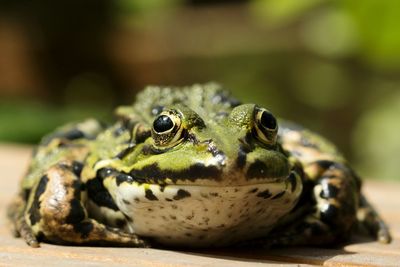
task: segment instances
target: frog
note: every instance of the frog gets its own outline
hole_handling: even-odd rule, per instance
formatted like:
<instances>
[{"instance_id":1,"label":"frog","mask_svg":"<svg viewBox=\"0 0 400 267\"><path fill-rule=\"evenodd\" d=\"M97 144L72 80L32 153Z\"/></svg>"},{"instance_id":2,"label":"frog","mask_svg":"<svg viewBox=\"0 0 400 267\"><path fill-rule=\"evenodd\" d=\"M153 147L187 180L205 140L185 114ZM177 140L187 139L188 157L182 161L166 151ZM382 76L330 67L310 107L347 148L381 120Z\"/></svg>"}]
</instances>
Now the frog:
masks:
<instances>
[{"instance_id":1,"label":"frog","mask_svg":"<svg viewBox=\"0 0 400 267\"><path fill-rule=\"evenodd\" d=\"M41 242L63 245L81 245L139 247L204 247L249 246L266 247L306 245L315 246L329 246L345 242L352 233L362 228L375 239L383 243L389 243L391 239L388 227L361 192L361 179L334 145L323 137L295 123L278 118L266 108L253 103L243 103L231 95L230 91L216 82L181 87L165 86L149 86L137 95L135 103L115 108L115 121L107 125L93 118L65 125L44 137L34 151L31 162L21 182L19 191L9 206L8 213L15 236L23 238L30 247L39 247Z\"/></svg>"}]
</instances>

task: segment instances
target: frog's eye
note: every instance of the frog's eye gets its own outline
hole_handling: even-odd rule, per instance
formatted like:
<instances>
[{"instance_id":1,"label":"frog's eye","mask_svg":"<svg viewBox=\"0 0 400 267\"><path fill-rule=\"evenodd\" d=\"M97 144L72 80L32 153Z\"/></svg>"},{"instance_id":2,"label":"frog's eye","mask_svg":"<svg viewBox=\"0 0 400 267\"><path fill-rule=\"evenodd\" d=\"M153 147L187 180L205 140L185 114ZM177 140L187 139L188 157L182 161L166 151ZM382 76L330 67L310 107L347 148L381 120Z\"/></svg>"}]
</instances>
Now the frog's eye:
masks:
<instances>
[{"instance_id":1,"label":"frog's eye","mask_svg":"<svg viewBox=\"0 0 400 267\"><path fill-rule=\"evenodd\" d=\"M156 145L164 147L170 147L176 145L182 138L182 134L183 130L182 123L181 114L175 110L168 110L170 111L165 111L156 117L153 123L152 132L152 136Z\"/></svg>"},{"instance_id":2,"label":"frog's eye","mask_svg":"<svg viewBox=\"0 0 400 267\"><path fill-rule=\"evenodd\" d=\"M174 128L174 123L172 119L169 116L165 115L160 115L153 123L153 128L156 133L162 133L170 131Z\"/></svg>"},{"instance_id":3,"label":"frog's eye","mask_svg":"<svg viewBox=\"0 0 400 267\"><path fill-rule=\"evenodd\" d=\"M256 137L261 141L266 144L271 145L275 144L277 136L278 128L278 124L276 119L272 114L272 113L265 109L256 107L255 112L255 123L254 128Z\"/></svg>"}]
</instances>

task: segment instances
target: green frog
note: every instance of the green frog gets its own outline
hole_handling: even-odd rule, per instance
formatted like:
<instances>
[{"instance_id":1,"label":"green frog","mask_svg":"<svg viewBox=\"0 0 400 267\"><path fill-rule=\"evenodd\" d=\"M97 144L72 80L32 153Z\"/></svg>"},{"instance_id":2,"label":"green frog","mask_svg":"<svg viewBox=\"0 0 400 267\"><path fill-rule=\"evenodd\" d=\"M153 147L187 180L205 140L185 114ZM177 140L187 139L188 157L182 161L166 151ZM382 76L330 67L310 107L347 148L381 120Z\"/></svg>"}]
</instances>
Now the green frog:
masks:
<instances>
[{"instance_id":1,"label":"green frog","mask_svg":"<svg viewBox=\"0 0 400 267\"><path fill-rule=\"evenodd\" d=\"M151 86L142 91L133 105L117 107L116 120L112 125L105 125L93 119L64 126L44 137L35 151L27 172L22 181L19 193L9 207L8 214L13 224L15 236L21 236L31 247L38 247L41 241L57 244L143 247L158 246L210 247L252 245L260 246L329 245L344 241L360 225L383 244L390 242L390 234L385 224L360 192L361 184L360 179L333 145L320 136L293 123L278 119L266 108L253 104L243 104L218 84L210 83L180 88Z\"/></svg>"}]
</instances>

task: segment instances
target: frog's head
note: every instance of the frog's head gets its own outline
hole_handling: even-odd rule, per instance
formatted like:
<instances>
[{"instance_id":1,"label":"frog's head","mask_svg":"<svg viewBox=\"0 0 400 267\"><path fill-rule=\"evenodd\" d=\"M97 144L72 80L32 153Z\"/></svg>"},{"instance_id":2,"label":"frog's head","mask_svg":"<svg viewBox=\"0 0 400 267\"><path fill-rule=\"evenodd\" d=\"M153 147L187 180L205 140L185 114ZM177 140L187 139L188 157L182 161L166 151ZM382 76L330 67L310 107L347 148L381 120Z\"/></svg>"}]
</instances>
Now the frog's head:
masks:
<instances>
[{"instance_id":1,"label":"frog's head","mask_svg":"<svg viewBox=\"0 0 400 267\"><path fill-rule=\"evenodd\" d=\"M291 210L296 203L302 189L300 177L277 141L278 125L276 118L267 110L252 104L240 104L216 86L206 84L175 92L169 89L149 88L140 95L136 106L119 109L117 113L124 121L128 122L131 136L127 136L128 131L124 131L125 141L121 142L126 146L127 138L132 142L132 146L111 160L102 160L113 169L100 177L106 177L103 182L120 210L129 218L134 218L130 223L130 227L139 234L156 238L158 242L173 244L192 244L195 239L195 246L227 244L236 240L255 237L267 233L277 221ZM96 166L102 169L102 162Z\"/></svg>"},{"instance_id":2,"label":"frog's head","mask_svg":"<svg viewBox=\"0 0 400 267\"><path fill-rule=\"evenodd\" d=\"M252 104L241 104L225 113L201 116L193 110L183 105L177 105L166 107L154 117L151 127L151 136L142 143L138 145L130 165L128 156L127 164L124 168L136 180L154 184L211 185L242 185L278 182L286 178L290 172L289 161L277 143L278 124L276 119L272 113L265 109Z\"/></svg>"}]
</instances>

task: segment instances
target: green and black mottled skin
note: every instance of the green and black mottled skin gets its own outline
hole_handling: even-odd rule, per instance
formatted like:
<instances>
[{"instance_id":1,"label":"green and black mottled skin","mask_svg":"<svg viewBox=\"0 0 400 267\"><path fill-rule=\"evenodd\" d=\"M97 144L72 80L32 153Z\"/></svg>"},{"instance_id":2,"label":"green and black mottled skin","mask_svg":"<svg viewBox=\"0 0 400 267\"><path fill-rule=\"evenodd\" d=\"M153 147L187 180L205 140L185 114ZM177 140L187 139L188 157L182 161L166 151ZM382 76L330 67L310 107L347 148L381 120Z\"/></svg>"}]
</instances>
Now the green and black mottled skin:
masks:
<instances>
[{"instance_id":1,"label":"green and black mottled skin","mask_svg":"<svg viewBox=\"0 0 400 267\"><path fill-rule=\"evenodd\" d=\"M249 245L272 246L301 245L330 245L345 241L357 226L361 225L382 243L390 243L390 235L384 223L360 193L361 181L333 145L318 135L296 125L278 120L267 110L254 104L242 104L216 83L181 88L149 87L139 94L134 105L116 108L117 120L110 127L93 120L65 126L45 137L35 151L28 170L22 181L20 192L9 207L8 213L14 227L15 236L21 236L31 247L38 247L40 241L58 244L131 246L145 247L157 244L185 246L206 246Z\"/></svg>"}]
</instances>

